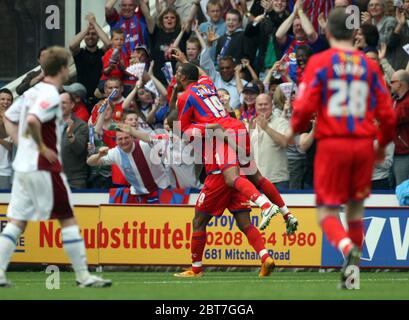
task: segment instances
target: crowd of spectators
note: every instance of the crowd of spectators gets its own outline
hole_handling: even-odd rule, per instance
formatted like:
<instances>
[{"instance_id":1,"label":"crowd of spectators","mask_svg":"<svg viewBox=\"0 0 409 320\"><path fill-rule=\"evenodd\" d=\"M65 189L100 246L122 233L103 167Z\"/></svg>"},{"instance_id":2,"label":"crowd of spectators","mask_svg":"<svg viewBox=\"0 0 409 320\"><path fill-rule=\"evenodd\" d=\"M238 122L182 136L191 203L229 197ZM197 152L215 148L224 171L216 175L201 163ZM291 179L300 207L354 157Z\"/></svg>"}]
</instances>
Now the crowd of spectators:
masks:
<instances>
[{"instance_id":1,"label":"crowd of spectators","mask_svg":"<svg viewBox=\"0 0 409 320\"><path fill-rule=\"evenodd\" d=\"M395 102L394 108L398 116L397 132L394 142L389 145L386 160L374 169L374 189L391 189L409 178L409 15L409 0L403 0L399 7L394 7L394 2L386 0L168 0L156 0L154 11L146 0L107 0L105 6L106 21L111 30L109 35L104 32L92 13L86 15L87 27L72 39L69 46L74 58L77 76L71 85L64 86L61 95L64 121L62 143L62 161L70 186L77 189L131 186L137 195L152 194L156 188L181 187L200 187L201 170L192 164L175 164L170 159L181 159L188 148L180 148L185 142L174 143L170 122L175 119L169 107L177 97L174 76L177 65L174 52L178 49L184 52L189 61L199 66L213 79L223 105L230 114L244 122L250 133L252 150L260 172L282 190L290 189L295 190L313 188L313 164L315 149L314 134L315 120L311 118L311 129L296 138L296 144L287 146L284 135L291 118L292 100L303 77L304 68L312 55L328 48L325 32L327 15L334 6L357 5L360 9L360 28L356 31L355 46L380 65ZM0 188L10 188L12 145L3 128L0 128ZM17 88L19 96L43 79L43 73L40 69L29 74ZM4 113L14 99L10 91L0 89L0 113ZM157 148L162 163L155 163L147 156L151 149ZM106 157L101 160L95 155L101 147ZM42 49L37 57L41 67ZM133 66L143 66L138 72Z\"/></svg>"}]
</instances>

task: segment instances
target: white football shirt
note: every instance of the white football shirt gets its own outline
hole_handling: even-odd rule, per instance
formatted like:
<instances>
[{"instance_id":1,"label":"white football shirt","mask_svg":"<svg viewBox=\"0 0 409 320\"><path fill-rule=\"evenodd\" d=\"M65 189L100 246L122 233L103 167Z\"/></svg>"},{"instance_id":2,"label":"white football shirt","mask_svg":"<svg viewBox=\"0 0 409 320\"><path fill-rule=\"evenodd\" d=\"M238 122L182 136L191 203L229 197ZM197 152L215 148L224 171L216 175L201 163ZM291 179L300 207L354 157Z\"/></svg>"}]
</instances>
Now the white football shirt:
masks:
<instances>
[{"instance_id":1,"label":"white football shirt","mask_svg":"<svg viewBox=\"0 0 409 320\"><path fill-rule=\"evenodd\" d=\"M58 89L53 85L45 82L41 82L36 85L27 91L6 111L5 115L11 122L19 124L17 153L13 165L13 170L20 172L30 172L40 170L58 172L62 172L60 150L61 139L62 109L60 103L60 99ZM26 119L29 114L36 116L42 125L41 134L44 144L49 148L57 153L60 160L51 165L46 158L39 154L38 148L34 140L27 132L28 128Z\"/></svg>"}]
</instances>

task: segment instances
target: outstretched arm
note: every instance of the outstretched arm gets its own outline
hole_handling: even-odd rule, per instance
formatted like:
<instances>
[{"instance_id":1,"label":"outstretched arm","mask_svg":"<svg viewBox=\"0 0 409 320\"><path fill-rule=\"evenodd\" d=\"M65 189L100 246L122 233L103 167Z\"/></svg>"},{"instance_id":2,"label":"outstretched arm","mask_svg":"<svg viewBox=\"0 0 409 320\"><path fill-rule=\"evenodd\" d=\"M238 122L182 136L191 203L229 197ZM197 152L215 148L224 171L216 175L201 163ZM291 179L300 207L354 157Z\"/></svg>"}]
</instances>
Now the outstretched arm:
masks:
<instances>
[{"instance_id":1,"label":"outstretched arm","mask_svg":"<svg viewBox=\"0 0 409 320\"><path fill-rule=\"evenodd\" d=\"M147 25L148 32L151 34L154 32L155 24L154 18L151 16L150 11L148 5L145 1L146 0L140 0L139 3L139 7L141 10L141 11L145 18Z\"/></svg>"},{"instance_id":2,"label":"outstretched arm","mask_svg":"<svg viewBox=\"0 0 409 320\"><path fill-rule=\"evenodd\" d=\"M302 9L299 9L298 11L298 15L300 19L302 27L306 34L309 42L312 43L316 42L318 38L318 33L316 32L314 27L308 17Z\"/></svg>"},{"instance_id":3,"label":"outstretched arm","mask_svg":"<svg viewBox=\"0 0 409 320\"><path fill-rule=\"evenodd\" d=\"M291 28L293 24L295 17L295 13L293 12L280 26L276 32L276 37L277 41L280 45L284 44L287 40L287 34L288 32Z\"/></svg>"},{"instance_id":4,"label":"outstretched arm","mask_svg":"<svg viewBox=\"0 0 409 320\"><path fill-rule=\"evenodd\" d=\"M150 78L154 84L156 89L158 90L159 94L166 97L167 95L167 90L163 84L155 77L153 71L154 61L152 60L149 67L148 74Z\"/></svg>"},{"instance_id":5,"label":"outstretched arm","mask_svg":"<svg viewBox=\"0 0 409 320\"><path fill-rule=\"evenodd\" d=\"M186 27L185 29L187 32L191 30L191 27L193 22L196 18L200 5L200 0L193 0L191 10L190 9L189 15L185 21Z\"/></svg>"},{"instance_id":6,"label":"outstretched arm","mask_svg":"<svg viewBox=\"0 0 409 320\"><path fill-rule=\"evenodd\" d=\"M106 103L111 103L106 99L98 106L98 115L96 123L94 128L96 133L101 136L102 136L103 130L103 126L105 115L107 108L113 107L109 105L108 105L102 113L99 113L99 110L100 106Z\"/></svg>"},{"instance_id":7,"label":"outstretched arm","mask_svg":"<svg viewBox=\"0 0 409 320\"><path fill-rule=\"evenodd\" d=\"M183 64L184 63L189 63L189 62L186 57L184 53L179 49L174 49L174 53L172 55L176 60ZM207 74L203 69L198 66L195 66L198 68L199 72L199 76L203 76L206 75L207 77Z\"/></svg>"},{"instance_id":8,"label":"outstretched arm","mask_svg":"<svg viewBox=\"0 0 409 320\"><path fill-rule=\"evenodd\" d=\"M114 6L117 1L118 0L107 0L105 6L105 15L108 16L112 15L112 14L114 10Z\"/></svg>"},{"instance_id":9,"label":"outstretched arm","mask_svg":"<svg viewBox=\"0 0 409 320\"><path fill-rule=\"evenodd\" d=\"M138 139L143 141L147 143L151 143L151 139L150 135L145 132L143 132L126 124L121 123L117 123L117 128L123 132L127 133Z\"/></svg>"},{"instance_id":10,"label":"outstretched arm","mask_svg":"<svg viewBox=\"0 0 409 320\"><path fill-rule=\"evenodd\" d=\"M171 111L177 108L177 86L176 84L173 88L171 96L169 103L170 111Z\"/></svg>"},{"instance_id":11,"label":"outstretched arm","mask_svg":"<svg viewBox=\"0 0 409 320\"><path fill-rule=\"evenodd\" d=\"M171 46L172 46L173 50L175 48L178 48L181 40L182 39L186 29L186 27L187 26L183 25L180 32L179 33L177 37L174 42L173 42Z\"/></svg>"},{"instance_id":12,"label":"outstretched arm","mask_svg":"<svg viewBox=\"0 0 409 320\"><path fill-rule=\"evenodd\" d=\"M80 51L80 45L82 41L85 37L87 33L89 30L90 26L88 25L87 27L76 35L74 37L71 41L69 45L69 49L71 52L73 57L75 57Z\"/></svg>"},{"instance_id":13,"label":"outstretched arm","mask_svg":"<svg viewBox=\"0 0 409 320\"><path fill-rule=\"evenodd\" d=\"M104 164L102 158L108 154L109 148L104 146L99 149L97 154L94 154L90 156L87 160L87 164L90 166L100 166Z\"/></svg>"},{"instance_id":14,"label":"outstretched arm","mask_svg":"<svg viewBox=\"0 0 409 320\"><path fill-rule=\"evenodd\" d=\"M172 57L174 58L182 64L187 63L189 62L185 54L178 48L174 48L173 50Z\"/></svg>"},{"instance_id":15,"label":"outstretched arm","mask_svg":"<svg viewBox=\"0 0 409 320\"><path fill-rule=\"evenodd\" d=\"M270 82L274 71L276 70L277 66L277 62L269 69L268 70L263 81L264 87L267 92L270 85Z\"/></svg>"},{"instance_id":16,"label":"outstretched arm","mask_svg":"<svg viewBox=\"0 0 409 320\"><path fill-rule=\"evenodd\" d=\"M131 92L128 95L125 99L122 106L124 110L130 108L131 104L134 100L137 94L137 92L141 85L142 85L142 81L140 80L138 80Z\"/></svg>"},{"instance_id":17,"label":"outstretched arm","mask_svg":"<svg viewBox=\"0 0 409 320\"><path fill-rule=\"evenodd\" d=\"M154 125L156 122L156 114L158 110L159 106L158 102L156 100L153 104L152 109L151 109L146 117L146 122L150 125Z\"/></svg>"},{"instance_id":18,"label":"outstretched arm","mask_svg":"<svg viewBox=\"0 0 409 320\"><path fill-rule=\"evenodd\" d=\"M198 29L198 22L199 21L195 20L192 25L193 29L194 32L199 41L202 48L202 52L206 49L207 45L206 42L201 34Z\"/></svg>"},{"instance_id":19,"label":"outstretched arm","mask_svg":"<svg viewBox=\"0 0 409 320\"><path fill-rule=\"evenodd\" d=\"M162 5L162 1L160 0L155 0L156 16L154 17L158 17L161 14L164 9Z\"/></svg>"},{"instance_id":20,"label":"outstretched arm","mask_svg":"<svg viewBox=\"0 0 409 320\"><path fill-rule=\"evenodd\" d=\"M238 93L241 94L243 90L244 87L242 82L241 75L241 71L243 70L243 66L242 64L238 64L235 68L234 71L234 75L236 83L236 88Z\"/></svg>"},{"instance_id":21,"label":"outstretched arm","mask_svg":"<svg viewBox=\"0 0 409 320\"><path fill-rule=\"evenodd\" d=\"M249 60L247 59L241 59L241 62L243 66L243 68L246 68L249 72L253 80L259 80L259 78L257 74L251 65Z\"/></svg>"},{"instance_id":22,"label":"outstretched arm","mask_svg":"<svg viewBox=\"0 0 409 320\"><path fill-rule=\"evenodd\" d=\"M109 38L97 22L94 14L93 13L89 13L86 17L89 23L89 25L94 27L96 32L99 37L99 38L103 43L104 45L103 50L105 51L111 46L111 42Z\"/></svg>"}]
</instances>

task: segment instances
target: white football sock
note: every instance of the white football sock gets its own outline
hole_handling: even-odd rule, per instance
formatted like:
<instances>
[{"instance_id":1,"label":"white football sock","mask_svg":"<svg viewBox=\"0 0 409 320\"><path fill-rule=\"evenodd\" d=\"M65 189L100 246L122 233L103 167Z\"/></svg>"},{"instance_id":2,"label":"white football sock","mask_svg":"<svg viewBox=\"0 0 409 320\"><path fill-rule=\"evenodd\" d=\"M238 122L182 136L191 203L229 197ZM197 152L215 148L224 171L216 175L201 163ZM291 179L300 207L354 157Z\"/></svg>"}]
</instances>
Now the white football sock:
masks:
<instances>
[{"instance_id":1,"label":"white football sock","mask_svg":"<svg viewBox=\"0 0 409 320\"><path fill-rule=\"evenodd\" d=\"M8 223L0 235L0 270L6 271L12 255L16 247L17 240L18 240L22 233L22 230L12 223Z\"/></svg>"},{"instance_id":2,"label":"white football sock","mask_svg":"<svg viewBox=\"0 0 409 320\"><path fill-rule=\"evenodd\" d=\"M351 239L346 237L341 240L340 241L338 245L338 249L340 250L343 255L344 255L344 251L346 247L351 246L352 243Z\"/></svg>"},{"instance_id":3,"label":"white football sock","mask_svg":"<svg viewBox=\"0 0 409 320\"><path fill-rule=\"evenodd\" d=\"M284 206L278 209L280 209L280 212L283 216L290 212L287 206L286 205Z\"/></svg>"},{"instance_id":4,"label":"white football sock","mask_svg":"<svg viewBox=\"0 0 409 320\"><path fill-rule=\"evenodd\" d=\"M267 249L262 249L259 253L260 258L262 258L265 254L269 254L268 253Z\"/></svg>"},{"instance_id":5,"label":"white football sock","mask_svg":"<svg viewBox=\"0 0 409 320\"><path fill-rule=\"evenodd\" d=\"M80 234L79 226L75 225L63 228L61 232L62 237L63 247L70 260L74 270L76 274L76 279L81 282L85 280L90 274L88 270L87 262L86 257L86 252L84 242Z\"/></svg>"},{"instance_id":6,"label":"white football sock","mask_svg":"<svg viewBox=\"0 0 409 320\"><path fill-rule=\"evenodd\" d=\"M268 198L263 195L259 196L254 202L255 204L261 208L267 203L269 203L271 207L272 203L271 203Z\"/></svg>"},{"instance_id":7,"label":"white football sock","mask_svg":"<svg viewBox=\"0 0 409 320\"><path fill-rule=\"evenodd\" d=\"M196 261L198 262L192 262L192 267L197 267L198 268L202 267L202 262L200 261Z\"/></svg>"}]
</instances>

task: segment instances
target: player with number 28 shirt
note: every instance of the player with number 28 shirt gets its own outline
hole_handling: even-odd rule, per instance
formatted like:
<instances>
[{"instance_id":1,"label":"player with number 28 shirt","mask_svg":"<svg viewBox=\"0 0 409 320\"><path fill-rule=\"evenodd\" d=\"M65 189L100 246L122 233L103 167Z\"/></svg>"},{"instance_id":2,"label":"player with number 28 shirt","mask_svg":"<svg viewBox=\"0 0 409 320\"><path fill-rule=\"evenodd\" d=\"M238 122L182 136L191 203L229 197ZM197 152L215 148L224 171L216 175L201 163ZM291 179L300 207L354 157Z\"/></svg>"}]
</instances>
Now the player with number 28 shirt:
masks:
<instances>
[{"instance_id":1,"label":"player with number 28 shirt","mask_svg":"<svg viewBox=\"0 0 409 320\"><path fill-rule=\"evenodd\" d=\"M393 133L393 116L391 107L392 103L380 69L374 62L358 51L344 51L336 48L332 48L324 52L313 56L305 72L304 80L300 87L300 92L294 104L294 113L292 124L294 131L299 132L308 124L312 114L317 113L316 139L319 141L316 162L316 179L314 183L317 194L317 205L337 205L345 202L350 197L355 200L361 200L368 196L371 188L371 180L374 160L373 141L377 133L375 119L379 119L382 135L378 136L380 147L384 146L391 140ZM356 164L349 168L345 166L346 162L353 157L357 158ZM337 167L341 170L329 170ZM335 157L334 148L338 151ZM349 184L350 178L354 180ZM332 161L326 161L329 157Z\"/></svg>"},{"instance_id":2,"label":"player with number 28 shirt","mask_svg":"<svg viewBox=\"0 0 409 320\"><path fill-rule=\"evenodd\" d=\"M288 141L297 133L305 130L314 114L317 116L316 128L317 150L314 166L314 182L318 215L323 232L329 241L342 252L345 259L341 274L341 288L349 288L352 266L358 267L360 259L360 252L363 240L363 229L364 199L369 196L371 188L371 179L375 161L382 161L385 155L385 147L392 139L394 134L395 118L390 97L378 64L353 47L354 30L348 27L349 16L344 8L336 8L330 12L326 34L332 48L312 57L306 66L304 78L293 106L292 127L286 134ZM345 211L348 228L346 231L339 220L339 209L342 204L346 204ZM378 147L374 150L374 138L378 139Z\"/></svg>"}]
</instances>

